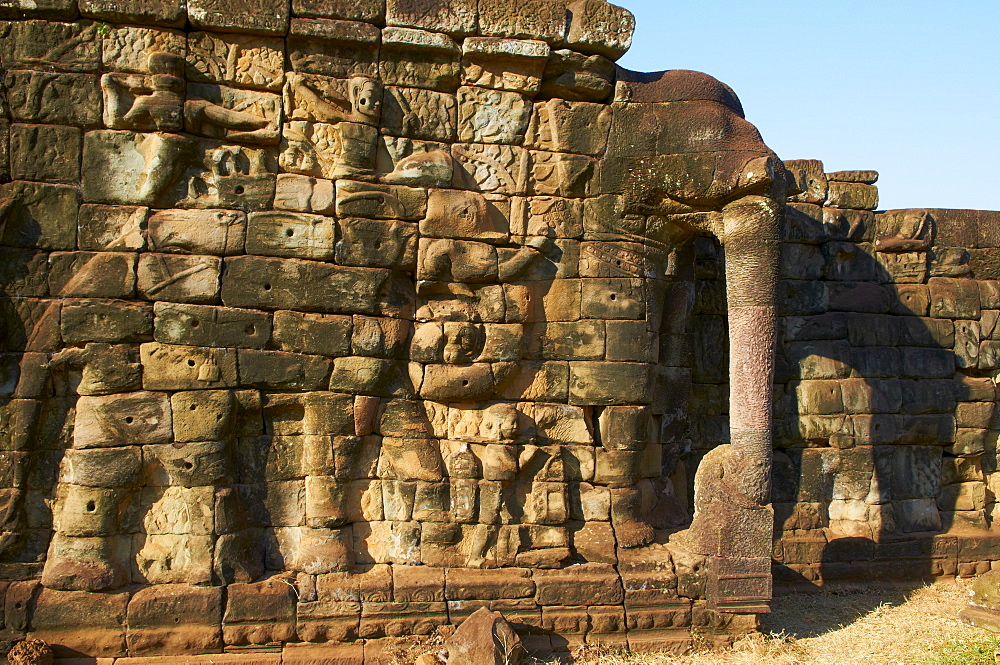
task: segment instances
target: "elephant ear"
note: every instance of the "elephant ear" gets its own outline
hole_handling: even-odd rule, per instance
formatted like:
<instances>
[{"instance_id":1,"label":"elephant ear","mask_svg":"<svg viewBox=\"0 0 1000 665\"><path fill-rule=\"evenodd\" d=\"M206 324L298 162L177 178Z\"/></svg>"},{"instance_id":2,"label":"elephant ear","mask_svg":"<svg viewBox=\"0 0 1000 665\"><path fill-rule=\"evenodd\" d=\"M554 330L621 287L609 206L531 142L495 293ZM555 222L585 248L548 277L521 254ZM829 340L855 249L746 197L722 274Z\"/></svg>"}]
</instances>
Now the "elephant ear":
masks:
<instances>
[{"instance_id":1,"label":"elephant ear","mask_svg":"<svg viewBox=\"0 0 1000 665\"><path fill-rule=\"evenodd\" d=\"M644 73L635 72L617 67L617 80L620 82L617 101L654 102L697 101L712 101L721 104L744 119L745 115L740 100L732 88L711 76L700 72L689 70L669 70L660 72Z\"/></svg>"}]
</instances>

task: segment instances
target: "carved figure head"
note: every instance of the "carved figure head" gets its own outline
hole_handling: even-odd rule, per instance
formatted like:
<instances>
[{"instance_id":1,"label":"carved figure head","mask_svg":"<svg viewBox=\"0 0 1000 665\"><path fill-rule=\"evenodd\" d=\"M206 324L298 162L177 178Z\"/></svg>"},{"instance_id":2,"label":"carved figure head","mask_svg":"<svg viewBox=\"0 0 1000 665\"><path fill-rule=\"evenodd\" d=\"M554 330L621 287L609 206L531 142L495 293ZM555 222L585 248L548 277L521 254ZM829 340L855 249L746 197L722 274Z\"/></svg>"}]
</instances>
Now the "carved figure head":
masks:
<instances>
[{"instance_id":1,"label":"carved figure head","mask_svg":"<svg viewBox=\"0 0 1000 665\"><path fill-rule=\"evenodd\" d=\"M356 76L350 80L349 92L353 111L363 116L378 121L382 102L382 85L370 77Z\"/></svg>"}]
</instances>

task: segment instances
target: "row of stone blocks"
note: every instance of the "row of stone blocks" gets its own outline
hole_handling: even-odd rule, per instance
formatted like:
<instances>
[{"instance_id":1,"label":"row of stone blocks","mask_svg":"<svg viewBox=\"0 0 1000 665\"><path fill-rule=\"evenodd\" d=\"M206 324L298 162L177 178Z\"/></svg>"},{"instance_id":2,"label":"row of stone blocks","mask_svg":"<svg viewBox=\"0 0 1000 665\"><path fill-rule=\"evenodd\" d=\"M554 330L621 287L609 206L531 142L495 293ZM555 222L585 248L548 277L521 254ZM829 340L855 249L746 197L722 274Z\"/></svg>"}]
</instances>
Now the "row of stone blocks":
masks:
<instances>
[{"instance_id":1,"label":"row of stone blocks","mask_svg":"<svg viewBox=\"0 0 1000 665\"><path fill-rule=\"evenodd\" d=\"M13 582L6 586L6 635L29 634L55 644L58 656L83 655L97 657L215 653L232 648L300 642L348 642L433 633L439 626L458 624L481 606L500 611L529 639L528 647L543 650L572 648L586 642L646 648L683 648L690 645L692 627L712 636L744 631L756 626L753 617L717 614L705 608L704 602L677 594L701 594L702 572L681 566L675 573L669 562L624 567L620 575L611 566L593 564L548 571L517 569L486 571L397 566L376 566L350 573L310 576L276 575L254 584L232 584L224 589L180 584L152 586L116 593L63 592L40 588L36 582Z\"/></svg>"}]
</instances>

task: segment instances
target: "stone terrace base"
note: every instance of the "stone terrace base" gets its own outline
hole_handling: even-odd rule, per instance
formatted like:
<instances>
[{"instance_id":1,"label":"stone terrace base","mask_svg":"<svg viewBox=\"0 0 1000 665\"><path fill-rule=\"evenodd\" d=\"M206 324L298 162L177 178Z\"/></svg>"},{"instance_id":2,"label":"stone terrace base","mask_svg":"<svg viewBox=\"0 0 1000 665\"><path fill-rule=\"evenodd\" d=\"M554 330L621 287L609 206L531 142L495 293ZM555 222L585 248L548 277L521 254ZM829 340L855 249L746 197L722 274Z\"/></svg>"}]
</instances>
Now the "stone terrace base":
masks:
<instances>
[{"instance_id":1,"label":"stone terrace base","mask_svg":"<svg viewBox=\"0 0 1000 665\"><path fill-rule=\"evenodd\" d=\"M170 662L219 662L219 658L250 662L378 663L377 654L395 639L435 633L440 627L457 626L481 606L501 612L520 635L530 653L541 656L571 652L586 644L601 644L641 651L685 652L698 639L722 644L758 628L757 615L710 611L704 598L705 568L696 561L675 560L653 545L644 556L634 550L618 564L580 564L553 570L506 569L478 570L380 564L358 567L349 572L297 577L291 573L275 573L258 582L229 584L227 588L181 584L135 586L112 592L63 591L42 587L26 569L24 580L0 584L5 589L6 629L0 639L13 640L27 635L51 644L57 659L114 658L130 663L150 657L171 657Z\"/></svg>"},{"instance_id":2,"label":"stone terrace base","mask_svg":"<svg viewBox=\"0 0 1000 665\"><path fill-rule=\"evenodd\" d=\"M827 540L822 533L810 533L804 536L784 534L774 542L773 575L775 595L801 592L829 586L878 583L883 584L911 584L951 577L970 578L1000 567L1000 533L919 533L882 539L878 542L863 538L839 538Z\"/></svg>"}]
</instances>

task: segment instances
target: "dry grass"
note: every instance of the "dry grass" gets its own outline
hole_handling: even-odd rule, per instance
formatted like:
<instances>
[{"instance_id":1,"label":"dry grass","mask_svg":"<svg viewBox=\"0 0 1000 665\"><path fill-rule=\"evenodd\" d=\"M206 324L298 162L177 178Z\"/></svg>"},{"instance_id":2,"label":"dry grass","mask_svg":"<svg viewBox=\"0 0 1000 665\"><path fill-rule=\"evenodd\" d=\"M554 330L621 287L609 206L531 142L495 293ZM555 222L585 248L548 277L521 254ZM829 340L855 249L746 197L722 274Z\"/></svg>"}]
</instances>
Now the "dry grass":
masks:
<instances>
[{"instance_id":1,"label":"dry grass","mask_svg":"<svg viewBox=\"0 0 1000 665\"><path fill-rule=\"evenodd\" d=\"M958 613L969 601L969 582L944 582L910 591L899 589L858 589L786 596L776 599L774 613L765 619L762 634L748 636L727 649L677 656L665 654L630 654L621 652L585 650L576 654L575 662L581 665L940 665L980 663L975 654L988 653L996 641L988 632L960 623Z\"/></svg>"}]
</instances>

